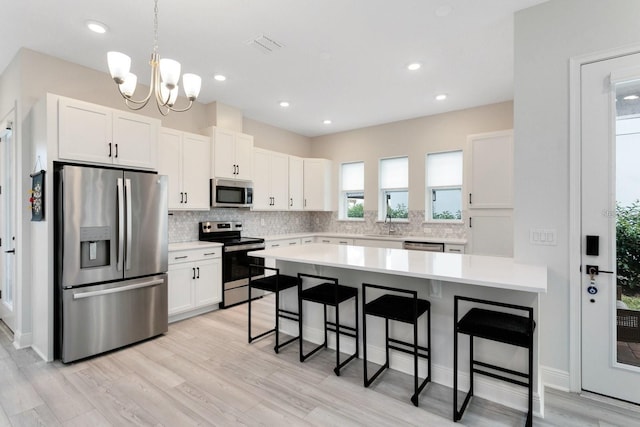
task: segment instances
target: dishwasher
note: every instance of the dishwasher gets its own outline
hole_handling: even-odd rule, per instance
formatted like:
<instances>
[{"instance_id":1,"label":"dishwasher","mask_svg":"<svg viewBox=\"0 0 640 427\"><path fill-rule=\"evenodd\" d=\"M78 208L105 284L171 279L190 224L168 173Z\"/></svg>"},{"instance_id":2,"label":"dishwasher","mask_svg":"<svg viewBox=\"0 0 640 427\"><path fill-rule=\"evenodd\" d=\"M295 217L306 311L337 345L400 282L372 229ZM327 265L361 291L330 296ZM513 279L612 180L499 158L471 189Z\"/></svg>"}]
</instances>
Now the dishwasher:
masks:
<instances>
[{"instance_id":1,"label":"dishwasher","mask_svg":"<svg viewBox=\"0 0 640 427\"><path fill-rule=\"evenodd\" d=\"M417 241L403 241L403 249L412 250L432 252L444 252L444 243L423 242Z\"/></svg>"}]
</instances>

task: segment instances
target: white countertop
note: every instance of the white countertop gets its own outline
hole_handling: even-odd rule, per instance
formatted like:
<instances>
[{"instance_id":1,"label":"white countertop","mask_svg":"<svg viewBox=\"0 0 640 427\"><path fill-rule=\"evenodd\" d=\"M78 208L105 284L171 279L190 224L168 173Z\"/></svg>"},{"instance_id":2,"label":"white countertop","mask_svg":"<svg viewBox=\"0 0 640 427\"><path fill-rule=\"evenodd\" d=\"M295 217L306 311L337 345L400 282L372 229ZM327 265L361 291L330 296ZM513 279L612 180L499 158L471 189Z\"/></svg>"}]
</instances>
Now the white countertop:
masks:
<instances>
[{"instance_id":1,"label":"white countertop","mask_svg":"<svg viewBox=\"0 0 640 427\"><path fill-rule=\"evenodd\" d=\"M253 252L249 255L270 259L374 272L476 285L527 292L547 293L547 267L517 263L511 258L445 253L439 253L393 249L343 245L315 244L277 248Z\"/></svg>"},{"instance_id":2,"label":"white countertop","mask_svg":"<svg viewBox=\"0 0 640 427\"><path fill-rule=\"evenodd\" d=\"M218 247L223 247L222 243L201 241L188 241L190 242L170 243L168 245L168 251L170 252L175 251L196 249L200 249Z\"/></svg>"},{"instance_id":3,"label":"white countertop","mask_svg":"<svg viewBox=\"0 0 640 427\"><path fill-rule=\"evenodd\" d=\"M385 234L358 234L340 233L318 232L310 232L308 233L297 233L277 235L256 236L264 238L266 242L273 241L299 238L310 237L347 238L352 239L377 240L400 241L398 242L409 241L428 242L439 243L456 244L463 245L467 243L466 239L439 237L421 236Z\"/></svg>"}]
</instances>

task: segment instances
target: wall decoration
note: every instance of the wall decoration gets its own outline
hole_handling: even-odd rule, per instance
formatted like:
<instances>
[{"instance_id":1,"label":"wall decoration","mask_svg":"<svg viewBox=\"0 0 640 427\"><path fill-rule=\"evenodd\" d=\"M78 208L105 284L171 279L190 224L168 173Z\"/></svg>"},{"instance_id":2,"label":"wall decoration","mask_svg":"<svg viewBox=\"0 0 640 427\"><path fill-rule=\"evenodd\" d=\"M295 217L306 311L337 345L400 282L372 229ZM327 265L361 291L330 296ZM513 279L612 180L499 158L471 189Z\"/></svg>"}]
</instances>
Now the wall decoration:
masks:
<instances>
[{"instance_id":1,"label":"wall decoration","mask_svg":"<svg viewBox=\"0 0 640 427\"><path fill-rule=\"evenodd\" d=\"M45 205L45 170L41 170L30 175L32 179L32 188L30 191L31 194L29 200L31 204L32 217L31 221L44 221Z\"/></svg>"}]
</instances>

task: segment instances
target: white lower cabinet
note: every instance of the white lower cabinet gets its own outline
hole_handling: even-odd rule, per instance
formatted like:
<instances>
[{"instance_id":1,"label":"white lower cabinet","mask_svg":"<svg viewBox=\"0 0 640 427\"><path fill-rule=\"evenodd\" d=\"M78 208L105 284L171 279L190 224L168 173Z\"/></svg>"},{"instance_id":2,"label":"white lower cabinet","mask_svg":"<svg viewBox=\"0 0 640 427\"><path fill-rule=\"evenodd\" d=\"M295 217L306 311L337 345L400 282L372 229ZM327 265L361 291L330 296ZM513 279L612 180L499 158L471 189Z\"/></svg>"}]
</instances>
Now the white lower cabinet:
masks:
<instances>
[{"instance_id":1,"label":"white lower cabinet","mask_svg":"<svg viewBox=\"0 0 640 427\"><path fill-rule=\"evenodd\" d=\"M445 242L444 248L444 252L453 253L464 254L465 252L465 245L457 244L446 244Z\"/></svg>"},{"instance_id":2,"label":"white lower cabinet","mask_svg":"<svg viewBox=\"0 0 640 427\"><path fill-rule=\"evenodd\" d=\"M168 287L168 300L169 322L179 320L216 309L222 298L222 263L221 258L222 248L203 248L172 251L169 252Z\"/></svg>"},{"instance_id":3,"label":"white lower cabinet","mask_svg":"<svg viewBox=\"0 0 640 427\"><path fill-rule=\"evenodd\" d=\"M282 247L287 247L291 246L300 245L301 243L301 239L293 238L292 239L274 240L267 241L266 240L265 245L267 249Z\"/></svg>"},{"instance_id":4,"label":"white lower cabinet","mask_svg":"<svg viewBox=\"0 0 640 427\"><path fill-rule=\"evenodd\" d=\"M320 236L316 238L318 243L334 244L348 245L352 245L354 244L354 240L353 239L343 238L338 238L324 237Z\"/></svg>"}]
</instances>

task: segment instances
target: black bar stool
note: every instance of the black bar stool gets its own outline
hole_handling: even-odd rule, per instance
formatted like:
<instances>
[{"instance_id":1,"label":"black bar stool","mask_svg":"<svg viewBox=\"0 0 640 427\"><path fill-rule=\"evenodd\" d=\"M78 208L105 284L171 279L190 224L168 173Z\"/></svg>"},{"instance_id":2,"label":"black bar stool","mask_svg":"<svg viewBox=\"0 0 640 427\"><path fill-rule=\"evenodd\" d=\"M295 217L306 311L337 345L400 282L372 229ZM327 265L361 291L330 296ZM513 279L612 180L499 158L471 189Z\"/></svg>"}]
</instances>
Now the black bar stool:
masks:
<instances>
[{"instance_id":1,"label":"black bar stool","mask_svg":"<svg viewBox=\"0 0 640 427\"><path fill-rule=\"evenodd\" d=\"M389 350L391 349L414 355L414 393L410 400L418 407L418 398L419 394L431 379L431 359L430 355L431 333L430 302L426 300L417 298L417 292L378 285L362 283L363 303L363 339L364 369L364 386L368 387L383 371L389 367ZM367 332L366 323L367 315L380 317L385 319L385 339L386 359L383 366L369 378L367 372ZM413 324L413 342L402 341L389 337L389 320ZM418 318L427 312L428 327L427 332L427 347L418 346L418 337L417 326ZM428 375L419 386L418 367L418 360L419 356L428 360ZM385 294L367 303L366 292L368 288L394 292L394 294ZM411 296L403 296L397 294L407 294Z\"/></svg>"},{"instance_id":2,"label":"black bar stool","mask_svg":"<svg viewBox=\"0 0 640 427\"><path fill-rule=\"evenodd\" d=\"M278 268L273 268L261 265L251 264L248 287L249 296L248 307L248 342L250 343L275 331L275 343L274 350L277 354L281 348L298 339L298 337L294 337L281 344L279 341L279 318L284 318L295 321L299 321L299 317L298 313L286 310L280 308L280 292L298 286L298 278L293 276L282 275ZM252 337L252 318L251 291L253 288L275 293L275 327ZM255 268L262 271L262 275L257 278L250 272ZM275 271L275 275L265 276L266 270Z\"/></svg>"},{"instance_id":3,"label":"black bar stool","mask_svg":"<svg viewBox=\"0 0 640 427\"><path fill-rule=\"evenodd\" d=\"M461 419L473 393L474 381L472 376L476 373L528 388L528 412L525 426L532 426L533 378L533 339L535 324L533 317L533 308L529 307L459 296L454 296L454 351L453 420L457 421ZM500 342L528 349L528 373L519 372L491 364L475 360L473 347L474 337ZM458 383L458 341L457 337L459 333L470 335L470 388L459 411L457 400ZM458 321L458 307L459 301L466 301L491 306L495 306L527 312L528 316L524 316L498 311L475 307L470 310ZM525 377L526 381L516 379ZM482 368L490 369L495 372L488 371Z\"/></svg>"},{"instance_id":4,"label":"black bar stool","mask_svg":"<svg viewBox=\"0 0 640 427\"><path fill-rule=\"evenodd\" d=\"M298 281L299 312L300 362L303 362L321 349L327 348L328 344L327 336L329 331L336 333L336 364L334 371L338 377L340 374L340 370L349 362L359 356L359 350L358 341L359 337L358 330L358 289L353 287L346 286L338 284L338 279L308 274L298 273ZM324 305L324 342L308 353L304 354L303 349L303 301L308 301L318 303ZM355 327L346 326L340 323L339 308L339 304L355 297ZM356 352L352 354L345 360L340 363L340 335L344 335L355 338ZM302 288L303 282L303 278L308 278L324 280L325 282L306 289ZM335 323L327 321L327 306L331 306L335 307Z\"/></svg>"}]
</instances>

